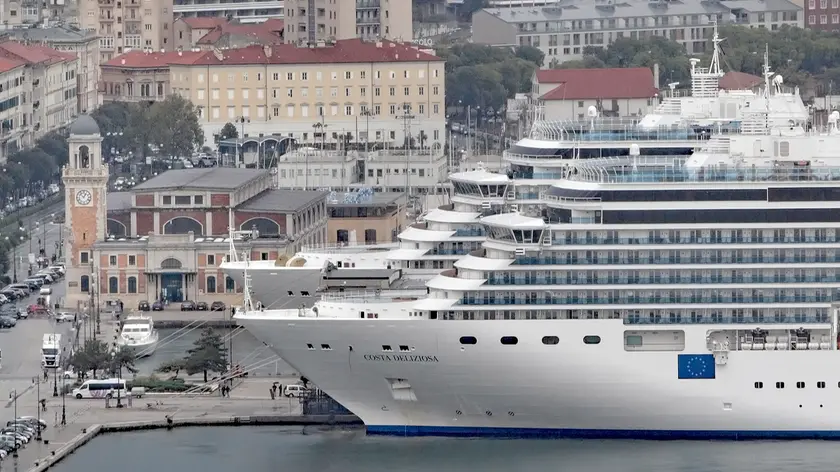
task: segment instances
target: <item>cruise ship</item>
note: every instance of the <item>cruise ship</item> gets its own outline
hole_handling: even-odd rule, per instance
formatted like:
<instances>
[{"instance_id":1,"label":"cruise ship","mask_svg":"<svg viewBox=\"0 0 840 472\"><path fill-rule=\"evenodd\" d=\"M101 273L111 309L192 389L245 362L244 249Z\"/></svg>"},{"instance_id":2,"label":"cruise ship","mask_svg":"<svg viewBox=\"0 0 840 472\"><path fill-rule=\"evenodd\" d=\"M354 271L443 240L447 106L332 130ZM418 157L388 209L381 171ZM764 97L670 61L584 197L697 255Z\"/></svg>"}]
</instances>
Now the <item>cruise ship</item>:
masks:
<instances>
[{"instance_id":1,"label":"cruise ship","mask_svg":"<svg viewBox=\"0 0 840 472\"><path fill-rule=\"evenodd\" d=\"M240 285L244 283L244 268L247 264L252 274L254 295L265 307L286 308L312 305L320 294L316 291L325 285L323 276L330 267L340 267L342 277L355 280L354 270L363 269L361 278L370 277L374 270L379 277L371 281L377 285L382 278L390 279L395 271L400 279L427 280L443 270L452 269L455 261L477 248L485 236L479 218L512 209L531 217L547 217L547 203L543 197L554 182L563 177L571 161L582 159L628 156L632 150L642 157L667 155L688 156L704 146L713 134L738 133L745 116L763 112L770 127L782 127L808 121L808 111L796 88L786 88L781 76L774 76L761 93L751 90L720 90L719 82L723 75L720 65L720 38L715 28L713 36L713 51L708 67L699 67L697 58L691 60L691 96L677 96L672 92L654 111L636 123L599 117L597 109L590 109L590 119L581 123L551 121L540 115L529 135L504 152L503 158L509 167L507 173L499 174L482 169L450 174L454 192L449 203L426 213L416 222L399 235L399 243L373 246L351 244L347 245L305 248L293 257L282 257L276 261L246 261L234 256L220 267ZM364 192L354 192L342 198L364 198Z\"/></svg>"},{"instance_id":2,"label":"cruise ship","mask_svg":"<svg viewBox=\"0 0 840 472\"><path fill-rule=\"evenodd\" d=\"M479 218L487 241L427 283L428 294L367 293L334 295L310 308L238 312L236 319L321 389L359 416L370 434L476 436L699 439L840 438L840 403L834 402L840 383L837 304L840 300L840 113L832 112L827 130L811 130L802 121L772 128L766 111L745 116L737 133L713 136L701 150L689 156L627 156L570 161L568 171L543 194L546 218L511 212Z\"/></svg>"}]
</instances>

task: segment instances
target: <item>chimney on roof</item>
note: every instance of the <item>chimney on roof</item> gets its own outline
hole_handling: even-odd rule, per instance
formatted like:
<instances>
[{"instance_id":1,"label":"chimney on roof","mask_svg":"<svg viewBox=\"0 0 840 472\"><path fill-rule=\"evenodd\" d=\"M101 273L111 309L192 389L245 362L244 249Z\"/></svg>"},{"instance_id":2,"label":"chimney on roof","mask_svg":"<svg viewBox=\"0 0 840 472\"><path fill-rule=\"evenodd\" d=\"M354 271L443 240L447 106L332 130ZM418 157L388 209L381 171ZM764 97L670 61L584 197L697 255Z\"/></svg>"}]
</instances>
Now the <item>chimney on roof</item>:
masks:
<instances>
[{"instance_id":1,"label":"chimney on roof","mask_svg":"<svg viewBox=\"0 0 840 472\"><path fill-rule=\"evenodd\" d=\"M381 41L379 40L377 40L375 44L377 48L382 48L383 45Z\"/></svg>"},{"instance_id":2,"label":"chimney on roof","mask_svg":"<svg viewBox=\"0 0 840 472\"><path fill-rule=\"evenodd\" d=\"M316 42L316 47L320 48L324 48L326 46L326 42L322 39Z\"/></svg>"},{"instance_id":3,"label":"chimney on roof","mask_svg":"<svg viewBox=\"0 0 840 472\"><path fill-rule=\"evenodd\" d=\"M178 56L182 56L183 55L182 50L179 49L177 52L178 54Z\"/></svg>"},{"instance_id":4,"label":"chimney on roof","mask_svg":"<svg viewBox=\"0 0 840 472\"><path fill-rule=\"evenodd\" d=\"M272 55L273 51L271 45L264 45L263 48L264 56L265 54L266 58L270 58Z\"/></svg>"},{"instance_id":5,"label":"chimney on roof","mask_svg":"<svg viewBox=\"0 0 840 472\"><path fill-rule=\"evenodd\" d=\"M163 48L161 48L160 51L160 53L165 53L165 49Z\"/></svg>"},{"instance_id":6,"label":"chimney on roof","mask_svg":"<svg viewBox=\"0 0 840 472\"><path fill-rule=\"evenodd\" d=\"M121 59L121 64L124 65L126 64L126 60L124 59L125 58Z\"/></svg>"},{"instance_id":7,"label":"chimney on roof","mask_svg":"<svg viewBox=\"0 0 840 472\"><path fill-rule=\"evenodd\" d=\"M222 52L222 51L217 48L213 48L213 53L217 60L222 61L224 60L224 56Z\"/></svg>"}]
</instances>

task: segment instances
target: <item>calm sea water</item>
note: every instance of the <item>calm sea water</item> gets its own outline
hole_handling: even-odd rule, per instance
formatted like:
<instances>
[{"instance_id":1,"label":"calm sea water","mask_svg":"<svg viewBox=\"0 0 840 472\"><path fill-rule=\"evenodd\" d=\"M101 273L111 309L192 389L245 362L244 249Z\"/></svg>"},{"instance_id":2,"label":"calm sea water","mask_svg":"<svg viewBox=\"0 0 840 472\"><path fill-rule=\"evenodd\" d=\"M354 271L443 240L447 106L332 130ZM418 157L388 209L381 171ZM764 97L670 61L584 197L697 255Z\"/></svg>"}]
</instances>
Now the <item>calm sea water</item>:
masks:
<instances>
[{"instance_id":1,"label":"calm sea water","mask_svg":"<svg viewBox=\"0 0 840 472\"><path fill-rule=\"evenodd\" d=\"M323 432L315 428L259 427L212 427L110 434L95 439L59 464L55 472L88 472L112 463L121 472L147 472L151 470L221 472L244 470L251 472L395 472L496 472L562 471L577 472L751 472L786 471L837 472L840 461L840 445L836 442L804 441L786 442L665 442L642 441L508 440L367 437L361 431L343 432Z\"/></svg>"}]
</instances>

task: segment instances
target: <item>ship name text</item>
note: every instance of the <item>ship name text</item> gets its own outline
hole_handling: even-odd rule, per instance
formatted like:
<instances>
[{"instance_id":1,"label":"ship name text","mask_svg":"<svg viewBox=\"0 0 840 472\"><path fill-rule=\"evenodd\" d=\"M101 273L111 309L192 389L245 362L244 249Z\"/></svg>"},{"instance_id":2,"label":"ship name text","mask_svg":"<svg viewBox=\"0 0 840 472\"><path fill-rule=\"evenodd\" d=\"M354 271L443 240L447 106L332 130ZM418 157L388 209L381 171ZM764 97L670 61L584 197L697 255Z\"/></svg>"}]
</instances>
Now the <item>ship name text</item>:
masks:
<instances>
[{"instance_id":1,"label":"ship name text","mask_svg":"<svg viewBox=\"0 0 840 472\"><path fill-rule=\"evenodd\" d=\"M423 355L397 355L375 354L366 354L362 357L367 361L382 362L403 362L426 363L435 363L439 362L437 356Z\"/></svg>"}]
</instances>

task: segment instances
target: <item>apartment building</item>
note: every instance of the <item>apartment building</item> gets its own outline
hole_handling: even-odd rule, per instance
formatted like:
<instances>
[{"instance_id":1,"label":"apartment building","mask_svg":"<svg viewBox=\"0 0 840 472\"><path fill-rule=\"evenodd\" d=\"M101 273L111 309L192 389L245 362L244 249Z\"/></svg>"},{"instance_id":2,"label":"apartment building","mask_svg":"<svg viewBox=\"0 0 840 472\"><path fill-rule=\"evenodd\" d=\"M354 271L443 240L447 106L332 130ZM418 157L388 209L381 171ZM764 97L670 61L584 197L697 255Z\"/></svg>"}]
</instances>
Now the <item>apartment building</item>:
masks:
<instances>
[{"instance_id":1,"label":"apartment building","mask_svg":"<svg viewBox=\"0 0 840 472\"><path fill-rule=\"evenodd\" d=\"M186 18L206 18L210 17L231 18L244 22L260 22L270 18L283 18L284 4L283 0L174 0L174 12L176 16Z\"/></svg>"},{"instance_id":2,"label":"apartment building","mask_svg":"<svg viewBox=\"0 0 840 472\"><path fill-rule=\"evenodd\" d=\"M5 33L9 39L45 46L56 50L75 54L77 60L78 98L78 109L83 112L94 110L100 103L98 91L100 64L99 40L95 32L82 30L77 27L62 25L52 27L9 30Z\"/></svg>"},{"instance_id":3,"label":"apartment building","mask_svg":"<svg viewBox=\"0 0 840 472\"><path fill-rule=\"evenodd\" d=\"M412 0L285 0L285 37L287 42L294 44L315 43L319 41L359 38L371 40L378 39L386 39L400 41L409 41L413 38L412 9Z\"/></svg>"},{"instance_id":4,"label":"apartment building","mask_svg":"<svg viewBox=\"0 0 840 472\"><path fill-rule=\"evenodd\" d=\"M335 147L349 136L352 143L364 125L381 131L382 146L400 146L409 138L414 140L423 133L425 146L439 150L444 143L445 120L444 91L444 60L409 45L387 41L373 42L353 39L300 48L290 44L275 46L252 46L236 49L207 51L189 63L169 65L172 91L190 99L198 108L201 122L209 144L227 122L240 122L244 136L280 135L302 140L305 133L314 137L318 132L321 146Z\"/></svg>"},{"instance_id":5,"label":"apartment building","mask_svg":"<svg viewBox=\"0 0 840 472\"><path fill-rule=\"evenodd\" d=\"M23 125L24 121L23 104L25 97L26 86L25 63L19 60L0 57L0 162L5 162L10 154L20 147L27 128Z\"/></svg>"},{"instance_id":6,"label":"apartment building","mask_svg":"<svg viewBox=\"0 0 840 472\"><path fill-rule=\"evenodd\" d=\"M174 21L174 49L187 50L197 48L207 50L211 50L215 48L223 49L243 47L255 44L283 44L284 20L272 19L257 23L245 23L235 20L229 21L225 18L205 17L179 18Z\"/></svg>"},{"instance_id":7,"label":"apartment building","mask_svg":"<svg viewBox=\"0 0 840 472\"><path fill-rule=\"evenodd\" d=\"M119 101L124 102L154 101L163 100L170 92L170 68L171 64L191 63L203 55L204 51L181 51L159 52L147 50L145 51L130 51L106 62L101 65L101 80L99 87L103 102Z\"/></svg>"},{"instance_id":8,"label":"apartment building","mask_svg":"<svg viewBox=\"0 0 840 472\"><path fill-rule=\"evenodd\" d=\"M127 50L140 49L173 50L173 0L85 0L79 2L79 16L81 28L95 31L99 37L100 45L100 62L104 63Z\"/></svg>"},{"instance_id":9,"label":"apartment building","mask_svg":"<svg viewBox=\"0 0 840 472\"><path fill-rule=\"evenodd\" d=\"M30 146L41 136L52 131L68 125L78 113L78 78L79 64L75 54L56 50L42 45L20 43L13 41L5 41L0 44L0 57L25 63L24 77L25 82L24 89L25 101L23 105L21 125L24 129L23 136L19 141L22 147Z\"/></svg>"},{"instance_id":10,"label":"apartment building","mask_svg":"<svg viewBox=\"0 0 840 472\"><path fill-rule=\"evenodd\" d=\"M59 0L43 0L39 1L31 0L0 0L0 19L2 19L1 29L7 30L40 23L50 19L55 20L66 18L74 18L77 13L75 7L75 1Z\"/></svg>"},{"instance_id":11,"label":"apartment building","mask_svg":"<svg viewBox=\"0 0 840 472\"><path fill-rule=\"evenodd\" d=\"M802 8L787 0L706 0L698 2L686 0L626 1L597 0L583 3L482 9L473 14L473 43L493 45L528 45L538 48L546 54L546 62L556 59L561 62L581 58L585 46L605 47L618 38L625 37L642 39L654 36L662 36L683 44L689 54L704 54L715 21L719 24L737 24L774 30L784 25L804 27Z\"/></svg>"},{"instance_id":12,"label":"apartment building","mask_svg":"<svg viewBox=\"0 0 840 472\"><path fill-rule=\"evenodd\" d=\"M327 224L328 244L350 244L361 243L370 244L396 242L398 234L406 227L407 201L406 194L399 192L378 192L374 193L360 192L350 192L346 193L331 193L327 199L327 210L329 218Z\"/></svg>"},{"instance_id":13,"label":"apartment building","mask_svg":"<svg viewBox=\"0 0 840 472\"><path fill-rule=\"evenodd\" d=\"M448 179L446 156L432 148L414 149L409 152L404 150L348 151L350 152L313 149L316 144L305 134L299 144L309 144L309 146L284 154L274 165L277 170L275 175L277 188L320 188L345 189L368 187L380 192L401 192L410 187L413 194L434 194ZM370 129L372 140L381 138L383 131ZM360 131L363 140L365 131Z\"/></svg>"},{"instance_id":14,"label":"apartment building","mask_svg":"<svg viewBox=\"0 0 840 472\"><path fill-rule=\"evenodd\" d=\"M835 31L840 29L840 0L805 0L805 12L806 22L805 26L808 28L830 31Z\"/></svg>"}]
</instances>

